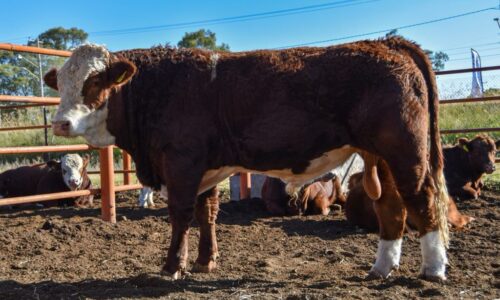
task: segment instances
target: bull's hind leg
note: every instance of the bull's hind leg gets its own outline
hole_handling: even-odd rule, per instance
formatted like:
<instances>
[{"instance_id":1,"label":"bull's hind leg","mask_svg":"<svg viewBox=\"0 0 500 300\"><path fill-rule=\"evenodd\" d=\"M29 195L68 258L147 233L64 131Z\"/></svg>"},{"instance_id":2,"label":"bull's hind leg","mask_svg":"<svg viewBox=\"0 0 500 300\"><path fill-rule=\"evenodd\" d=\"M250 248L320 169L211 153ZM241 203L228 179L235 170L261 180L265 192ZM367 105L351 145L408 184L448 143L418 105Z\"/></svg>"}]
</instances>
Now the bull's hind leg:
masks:
<instances>
[{"instance_id":1,"label":"bull's hind leg","mask_svg":"<svg viewBox=\"0 0 500 300\"><path fill-rule=\"evenodd\" d=\"M409 216L419 231L422 257L421 276L430 280L446 280L445 272L447 261L445 246L440 230L440 223L443 217L446 223L446 212L436 210L435 201L443 201L442 199L438 199L439 195L433 180L427 169L427 165L425 161L413 164L408 164L412 157L406 156L406 164L396 163L390 164L400 194L406 207Z\"/></svg>"},{"instance_id":2,"label":"bull's hind leg","mask_svg":"<svg viewBox=\"0 0 500 300\"><path fill-rule=\"evenodd\" d=\"M370 277L380 278L386 278L390 275L391 271L398 268L401 256L402 238L404 231L406 216L406 212L401 198L398 193L389 169L386 163L381 160L377 166L382 192L380 198L374 201L374 208L378 219L380 234L380 238L378 246L376 262L370 271Z\"/></svg>"},{"instance_id":3,"label":"bull's hind leg","mask_svg":"<svg viewBox=\"0 0 500 300\"><path fill-rule=\"evenodd\" d=\"M219 203L218 192L217 186L199 195L195 208L195 217L200 227L199 249L198 257L192 271L209 273L216 268L216 260L218 256L218 250L216 238L216 220L219 208Z\"/></svg>"}]
</instances>

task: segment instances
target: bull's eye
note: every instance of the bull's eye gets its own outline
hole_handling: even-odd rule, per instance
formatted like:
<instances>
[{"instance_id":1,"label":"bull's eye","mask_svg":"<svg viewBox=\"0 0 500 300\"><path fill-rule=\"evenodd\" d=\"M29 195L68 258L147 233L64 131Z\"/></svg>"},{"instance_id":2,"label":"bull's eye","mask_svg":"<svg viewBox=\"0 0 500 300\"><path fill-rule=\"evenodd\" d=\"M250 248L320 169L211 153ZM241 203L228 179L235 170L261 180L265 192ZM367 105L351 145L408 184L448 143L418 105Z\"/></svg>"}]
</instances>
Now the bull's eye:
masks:
<instances>
[{"instance_id":1,"label":"bull's eye","mask_svg":"<svg viewBox=\"0 0 500 300\"><path fill-rule=\"evenodd\" d=\"M68 172L67 171L63 169L62 172L64 175Z\"/></svg>"}]
</instances>

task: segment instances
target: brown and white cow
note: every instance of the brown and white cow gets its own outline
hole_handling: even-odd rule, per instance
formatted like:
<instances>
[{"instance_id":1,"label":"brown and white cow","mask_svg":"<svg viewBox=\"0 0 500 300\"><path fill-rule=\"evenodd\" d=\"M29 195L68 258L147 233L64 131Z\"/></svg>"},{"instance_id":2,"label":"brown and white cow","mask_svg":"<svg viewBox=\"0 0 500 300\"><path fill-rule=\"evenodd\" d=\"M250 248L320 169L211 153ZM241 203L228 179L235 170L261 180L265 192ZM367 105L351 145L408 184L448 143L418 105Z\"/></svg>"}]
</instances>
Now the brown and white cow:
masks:
<instances>
[{"instance_id":1,"label":"brown and white cow","mask_svg":"<svg viewBox=\"0 0 500 300\"><path fill-rule=\"evenodd\" d=\"M91 182L86 170L89 160L88 155L83 158L77 154L66 154L58 161L53 160L43 163L30 166L24 166L9 170L0 174L0 198L15 197L78 190L91 188ZM73 198L41 202L44 206L64 205L87 206L91 206L93 202L93 195Z\"/></svg>"},{"instance_id":2,"label":"brown and white cow","mask_svg":"<svg viewBox=\"0 0 500 300\"><path fill-rule=\"evenodd\" d=\"M379 223L376 211L383 209L387 202L391 202L396 201L400 204L398 208L404 211L404 216L406 213L401 196L394 190L395 182L386 163L379 163L377 166L378 176L382 186L382 193L380 198L375 201L369 198L365 191L362 183L363 173L357 173L351 176L349 180L349 191L345 205L345 212L347 220L354 225L358 226L369 231L375 231L379 230ZM460 213L453 199L450 196L448 204L448 222L455 228L459 230L464 228L467 224L474 220L474 218ZM406 224L412 229L418 228L415 221L412 220L413 216L409 215L406 219ZM400 222L404 220L398 218L394 222Z\"/></svg>"},{"instance_id":3,"label":"brown and white cow","mask_svg":"<svg viewBox=\"0 0 500 300\"><path fill-rule=\"evenodd\" d=\"M310 183L305 185L298 191L297 195L289 195L286 191L286 183L278 178L266 177L262 187L262 198L269 212L276 215L320 214L324 215L328 215L330 211L330 207L334 204L343 205L345 202L345 197L342 192L340 180L334 173L330 172Z\"/></svg>"},{"instance_id":4,"label":"brown and white cow","mask_svg":"<svg viewBox=\"0 0 500 300\"><path fill-rule=\"evenodd\" d=\"M167 187L172 236L163 272L178 277L186 270L188 252L187 237L195 206L200 208L195 215L201 225L199 256L196 263L204 271L215 267L216 247L213 224L206 222L216 215L216 203L197 202L196 196L208 190L234 172L251 171L281 178L287 182L289 191L295 190L345 161L354 152L361 153L367 165L363 183L371 198L380 198L381 189L376 170L377 160L386 160L397 182L397 188L409 213L414 215L421 238L422 254L422 277L445 279L447 231L446 215L447 197L442 170L443 166L438 123L438 102L435 78L428 58L418 46L401 38L390 38L373 41L363 41L324 48L299 48L275 51L268 50L234 53L190 49L156 48L131 50L112 53L103 47L95 45L84 45L77 48L60 70L52 70L45 75L45 83L60 91L61 101L52 123L54 134L62 136L84 136L90 144L97 146L117 145L131 154L136 164L139 181L157 190L163 185ZM399 264L404 223L393 224L392 218L403 218L402 212L392 210L390 204L387 209L376 261L370 273L386 278Z\"/></svg>"},{"instance_id":5,"label":"brown and white cow","mask_svg":"<svg viewBox=\"0 0 500 300\"><path fill-rule=\"evenodd\" d=\"M443 152L445 162L444 171L448 189L450 195L460 200L477 199L480 194L483 184L481 179L484 174L492 174L495 170L495 157L497 149L500 145L500 140L496 141L485 135L479 135L470 141L466 138L460 138L456 146L448 147L444 147Z\"/></svg>"}]
</instances>

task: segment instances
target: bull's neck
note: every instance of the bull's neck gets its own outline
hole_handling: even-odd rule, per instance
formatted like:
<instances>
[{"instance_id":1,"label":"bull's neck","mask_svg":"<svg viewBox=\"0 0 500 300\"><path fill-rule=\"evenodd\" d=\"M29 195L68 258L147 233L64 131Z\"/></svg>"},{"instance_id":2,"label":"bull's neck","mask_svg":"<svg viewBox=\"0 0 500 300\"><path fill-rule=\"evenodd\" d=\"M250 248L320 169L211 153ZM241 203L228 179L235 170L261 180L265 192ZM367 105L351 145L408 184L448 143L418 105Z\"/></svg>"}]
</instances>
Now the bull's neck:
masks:
<instances>
[{"instance_id":1,"label":"bull's neck","mask_svg":"<svg viewBox=\"0 0 500 300\"><path fill-rule=\"evenodd\" d=\"M457 161L455 162L450 162L450 164L454 164L457 168L457 169L463 177L468 179L474 181L478 179L482 176L482 172L475 169L472 165L470 161L470 154L460 147L456 146L458 147L454 148L457 154Z\"/></svg>"},{"instance_id":2,"label":"bull's neck","mask_svg":"<svg viewBox=\"0 0 500 300\"><path fill-rule=\"evenodd\" d=\"M125 100L121 89L117 91L113 91L109 97L107 107L108 111L108 115L106 121L106 127L109 132L115 137L115 145L133 155L134 150L133 139L130 128L131 124L127 117Z\"/></svg>"}]
</instances>

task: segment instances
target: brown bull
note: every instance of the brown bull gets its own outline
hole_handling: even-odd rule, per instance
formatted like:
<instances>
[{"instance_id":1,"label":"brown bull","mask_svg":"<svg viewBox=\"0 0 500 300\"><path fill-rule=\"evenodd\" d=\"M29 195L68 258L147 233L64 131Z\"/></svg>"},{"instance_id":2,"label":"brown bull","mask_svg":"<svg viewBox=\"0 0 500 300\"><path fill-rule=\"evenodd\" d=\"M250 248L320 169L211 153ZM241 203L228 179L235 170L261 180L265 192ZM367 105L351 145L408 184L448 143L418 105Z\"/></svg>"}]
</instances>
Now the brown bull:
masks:
<instances>
[{"instance_id":1,"label":"brown bull","mask_svg":"<svg viewBox=\"0 0 500 300\"><path fill-rule=\"evenodd\" d=\"M76 49L60 70L53 70L46 74L45 83L60 91L61 101L52 123L54 134L62 136L83 136L91 145L104 146L115 144L132 155L140 182L157 190L167 186L172 234L164 272L178 278L186 270L188 249L187 237L198 195L208 190L234 172L258 172L285 179L289 191L296 191L304 184L341 164L354 152L361 152L367 165L363 183L371 198L382 195L375 165L379 159L386 161L397 181L397 187L409 214L413 214L421 237L422 257L422 277L445 279L447 227L445 210L447 206L443 175L442 149L439 141L438 102L435 78L427 55L416 45L399 37L373 41L364 41L323 48L300 48L275 51L266 50L236 53L207 51L198 49L157 48L130 50L113 53L98 45L84 45ZM404 223L393 223L392 219L403 218L402 211L388 207L385 216L377 258L371 271L374 275L387 277L399 264ZM212 224L201 225L200 240L200 255L195 263L210 271L215 265L216 247ZM215 215L215 206L200 204L205 210L194 217ZM205 223L208 217L197 221Z\"/></svg>"}]
</instances>

